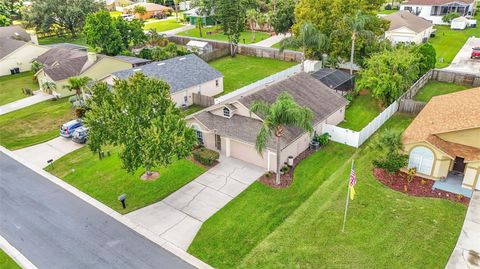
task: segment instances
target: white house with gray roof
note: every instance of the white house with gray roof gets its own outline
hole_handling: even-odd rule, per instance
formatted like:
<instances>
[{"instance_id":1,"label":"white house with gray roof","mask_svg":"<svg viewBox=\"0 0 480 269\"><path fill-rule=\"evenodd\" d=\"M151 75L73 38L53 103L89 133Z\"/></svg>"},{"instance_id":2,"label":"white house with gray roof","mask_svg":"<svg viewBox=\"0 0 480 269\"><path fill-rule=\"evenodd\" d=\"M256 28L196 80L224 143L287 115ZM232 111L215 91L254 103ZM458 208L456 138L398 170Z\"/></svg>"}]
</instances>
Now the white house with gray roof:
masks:
<instances>
[{"instance_id":1,"label":"white house with gray roof","mask_svg":"<svg viewBox=\"0 0 480 269\"><path fill-rule=\"evenodd\" d=\"M388 39L394 43L411 43L420 44L425 42L429 39L431 34L435 31L433 28L433 23L424 18L417 16L407 11L404 10L393 13L382 18L390 22L389 29L385 33L385 38Z\"/></svg>"},{"instance_id":2,"label":"white house with gray roof","mask_svg":"<svg viewBox=\"0 0 480 269\"><path fill-rule=\"evenodd\" d=\"M127 79L135 73L140 72L149 77L155 78L164 81L170 85L171 97L179 106L189 106L193 104L193 93L211 97L223 92L223 75L200 58L192 53L188 55L181 56L158 62L155 62L134 68L115 72L105 79L108 84L113 85L115 79Z\"/></svg>"}]
</instances>

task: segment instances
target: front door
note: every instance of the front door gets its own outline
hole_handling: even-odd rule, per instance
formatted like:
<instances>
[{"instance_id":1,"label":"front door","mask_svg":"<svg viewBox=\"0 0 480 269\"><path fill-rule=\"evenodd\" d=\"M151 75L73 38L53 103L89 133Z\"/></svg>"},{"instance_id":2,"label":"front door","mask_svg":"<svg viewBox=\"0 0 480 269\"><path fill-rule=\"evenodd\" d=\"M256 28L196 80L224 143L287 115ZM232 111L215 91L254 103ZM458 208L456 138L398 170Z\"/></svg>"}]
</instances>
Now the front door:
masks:
<instances>
[{"instance_id":1,"label":"front door","mask_svg":"<svg viewBox=\"0 0 480 269\"><path fill-rule=\"evenodd\" d=\"M221 138L220 136L216 134L215 137L215 145L217 149L217 150L221 151Z\"/></svg>"},{"instance_id":2,"label":"front door","mask_svg":"<svg viewBox=\"0 0 480 269\"><path fill-rule=\"evenodd\" d=\"M462 173L464 173L465 167L464 158L458 157L456 157L454 161L453 169L451 170L456 171Z\"/></svg>"}]
</instances>

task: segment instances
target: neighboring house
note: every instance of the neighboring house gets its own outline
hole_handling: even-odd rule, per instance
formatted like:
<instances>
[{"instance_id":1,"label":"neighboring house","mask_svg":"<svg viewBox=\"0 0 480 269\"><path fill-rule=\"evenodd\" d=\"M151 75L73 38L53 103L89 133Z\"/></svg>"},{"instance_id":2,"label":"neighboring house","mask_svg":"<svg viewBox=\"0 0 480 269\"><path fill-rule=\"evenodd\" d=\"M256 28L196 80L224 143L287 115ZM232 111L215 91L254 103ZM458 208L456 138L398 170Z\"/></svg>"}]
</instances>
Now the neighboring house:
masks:
<instances>
[{"instance_id":1,"label":"neighboring house","mask_svg":"<svg viewBox=\"0 0 480 269\"><path fill-rule=\"evenodd\" d=\"M459 92L433 97L404 132L403 136L404 150L409 156L408 168L415 167L419 176L435 180L442 180L457 177L463 178L461 183L463 188L480 190L480 88L476 88Z\"/></svg>"},{"instance_id":2,"label":"neighboring house","mask_svg":"<svg viewBox=\"0 0 480 269\"><path fill-rule=\"evenodd\" d=\"M385 33L385 38L390 40L393 44L400 43L413 43L418 44L426 42L434 31L433 27L433 23L421 17L419 17L409 12L404 10L382 17L386 20L390 22L389 29Z\"/></svg>"},{"instance_id":3,"label":"neighboring house","mask_svg":"<svg viewBox=\"0 0 480 269\"><path fill-rule=\"evenodd\" d=\"M268 103L274 103L278 95L286 91L290 93L298 104L310 108L313 113L313 125L316 133L322 133L322 124L326 123L335 125L343 121L347 100L335 93L321 82L306 73L300 73L270 85L253 91L244 96L233 98L187 117L187 123L196 131L199 142L208 148L215 150L228 157L233 157L275 172L276 167L276 145L273 139L269 142L265 151L259 154L255 148L256 137L263 124L261 116L248 111L255 100L262 100ZM307 149L312 138L310 134L294 128L287 127L284 131L284 135L281 139L281 163L285 162L289 156L295 157Z\"/></svg>"},{"instance_id":4,"label":"neighboring house","mask_svg":"<svg viewBox=\"0 0 480 269\"><path fill-rule=\"evenodd\" d=\"M69 50L61 48L53 48L41 55L37 59L44 67L36 74L40 87L47 81L54 82L57 88L56 92L64 96L75 94L74 93L62 88L68 83L68 78L78 76L85 76L95 80L99 80L108 76L113 72L131 68L139 63L130 61L132 60L114 57L78 50ZM148 61L141 59L139 60Z\"/></svg>"},{"instance_id":5,"label":"neighboring house","mask_svg":"<svg viewBox=\"0 0 480 269\"><path fill-rule=\"evenodd\" d=\"M0 76L8 75L14 73L22 72L31 70L31 64L32 60L49 50L49 47L40 46L34 42L36 38L32 41L32 36L20 27L18 26L10 26L6 27L0 27Z\"/></svg>"},{"instance_id":6,"label":"neighboring house","mask_svg":"<svg viewBox=\"0 0 480 269\"><path fill-rule=\"evenodd\" d=\"M105 79L109 85L113 85L115 79L127 79L135 73L140 72L150 77L162 80L170 85L171 96L178 106L189 106L193 104L193 94L197 94L212 97L223 92L223 75L197 56L193 54L181 56L158 62L155 62L135 68L121 71L115 72Z\"/></svg>"},{"instance_id":7,"label":"neighboring house","mask_svg":"<svg viewBox=\"0 0 480 269\"><path fill-rule=\"evenodd\" d=\"M213 49L211 44L207 42L194 40L190 40L186 45L187 49L192 52L199 53L197 54L202 54L207 53L212 51Z\"/></svg>"},{"instance_id":8,"label":"neighboring house","mask_svg":"<svg viewBox=\"0 0 480 269\"><path fill-rule=\"evenodd\" d=\"M199 9L195 8L184 12L183 15L186 20L187 21L192 25L197 25L197 21L200 20L201 20L203 25L205 26L209 26L216 25L217 23L213 16L206 16L200 15L198 10Z\"/></svg>"},{"instance_id":9,"label":"neighboring house","mask_svg":"<svg viewBox=\"0 0 480 269\"><path fill-rule=\"evenodd\" d=\"M418 16L426 19L430 21L434 24L449 24L442 21L443 16L447 14L452 12L456 12L463 16L473 16L475 8L476 2L475 0L409 0L405 2L400 4L400 10L405 10L410 12Z\"/></svg>"},{"instance_id":10,"label":"neighboring house","mask_svg":"<svg viewBox=\"0 0 480 269\"><path fill-rule=\"evenodd\" d=\"M351 75L344 71L336 69L322 68L312 73L311 76L318 80L324 84L337 93L345 96L347 93L355 88L355 76Z\"/></svg>"},{"instance_id":11,"label":"neighboring house","mask_svg":"<svg viewBox=\"0 0 480 269\"><path fill-rule=\"evenodd\" d=\"M128 13L136 15L135 16L136 18L145 20L154 17L163 17L173 12L172 8L157 4L153 3L140 2L124 7L123 11L124 13ZM134 10L136 6L141 6L145 7L146 11L146 13L142 15L138 14L134 14Z\"/></svg>"}]
</instances>

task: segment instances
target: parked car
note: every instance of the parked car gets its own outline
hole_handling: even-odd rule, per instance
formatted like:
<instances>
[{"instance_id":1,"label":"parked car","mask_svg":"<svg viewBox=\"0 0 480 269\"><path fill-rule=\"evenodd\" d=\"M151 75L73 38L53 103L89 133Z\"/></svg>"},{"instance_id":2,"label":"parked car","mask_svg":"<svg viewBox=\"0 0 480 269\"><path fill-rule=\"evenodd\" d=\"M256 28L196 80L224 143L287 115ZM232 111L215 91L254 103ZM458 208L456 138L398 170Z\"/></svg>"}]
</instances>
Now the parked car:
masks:
<instances>
[{"instance_id":1,"label":"parked car","mask_svg":"<svg viewBox=\"0 0 480 269\"><path fill-rule=\"evenodd\" d=\"M123 19L127 21L131 21L136 18L135 17L135 16L131 14L123 14L121 15L122 19Z\"/></svg>"},{"instance_id":2,"label":"parked car","mask_svg":"<svg viewBox=\"0 0 480 269\"><path fill-rule=\"evenodd\" d=\"M471 58L471 59L478 58L480 58L480 47L475 47L472 49Z\"/></svg>"},{"instance_id":3,"label":"parked car","mask_svg":"<svg viewBox=\"0 0 480 269\"><path fill-rule=\"evenodd\" d=\"M76 129L75 130L72 135L72 141L76 143L83 144L87 142L88 134L88 128L84 126L83 126Z\"/></svg>"},{"instance_id":4,"label":"parked car","mask_svg":"<svg viewBox=\"0 0 480 269\"><path fill-rule=\"evenodd\" d=\"M67 138L73 137L72 136L73 134L76 129L82 127L83 125L83 123L79 120L72 120L62 125L60 129L60 136Z\"/></svg>"}]
</instances>

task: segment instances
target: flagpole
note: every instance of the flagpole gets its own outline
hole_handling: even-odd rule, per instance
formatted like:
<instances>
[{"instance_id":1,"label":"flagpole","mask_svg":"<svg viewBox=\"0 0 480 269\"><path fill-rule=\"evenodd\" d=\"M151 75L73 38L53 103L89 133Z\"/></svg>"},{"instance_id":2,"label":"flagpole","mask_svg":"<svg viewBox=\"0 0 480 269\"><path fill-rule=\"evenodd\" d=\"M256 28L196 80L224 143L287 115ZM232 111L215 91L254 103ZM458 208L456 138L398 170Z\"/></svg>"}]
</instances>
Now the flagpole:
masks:
<instances>
[{"instance_id":1,"label":"flagpole","mask_svg":"<svg viewBox=\"0 0 480 269\"><path fill-rule=\"evenodd\" d=\"M344 232L345 228L346 220L347 216L347 212L349 203L350 187L350 177L354 164L354 160L352 160L351 170L349 176L347 187L347 192L345 208L344 214L344 218L342 228L342 232Z\"/></svg>"}]
</instances>

